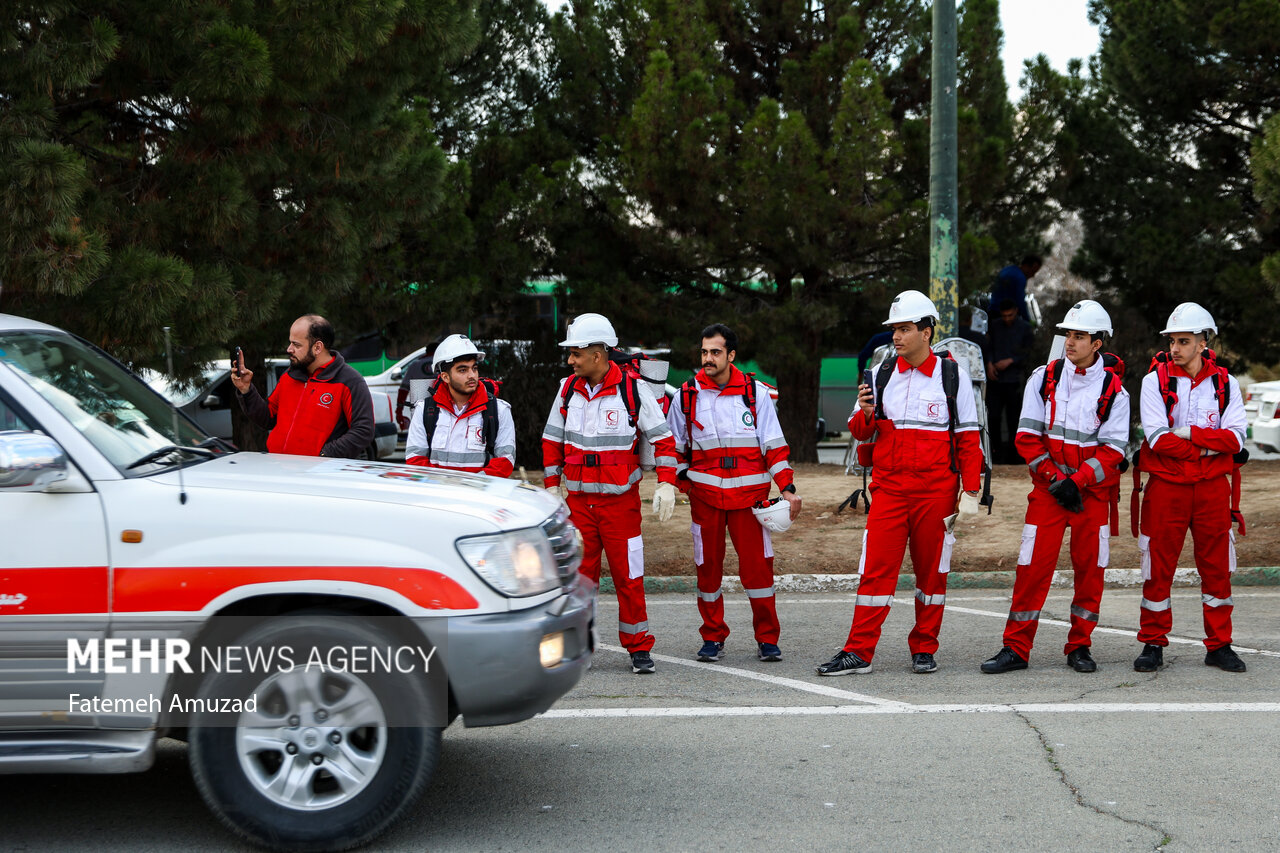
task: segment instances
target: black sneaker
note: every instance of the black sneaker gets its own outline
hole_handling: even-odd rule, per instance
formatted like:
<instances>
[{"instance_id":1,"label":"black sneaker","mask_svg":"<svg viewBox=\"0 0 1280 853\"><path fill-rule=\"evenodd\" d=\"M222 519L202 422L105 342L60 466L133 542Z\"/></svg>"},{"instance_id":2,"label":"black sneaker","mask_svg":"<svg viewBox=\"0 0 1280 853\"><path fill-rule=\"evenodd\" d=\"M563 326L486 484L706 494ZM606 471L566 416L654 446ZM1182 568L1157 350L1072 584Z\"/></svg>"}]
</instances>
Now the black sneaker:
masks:
<instances>
[{"instance_id":1,"label":"black sneaker","mask_svg":"<svg viewBox=\"0 0 1280 853\"><path fill-rule=\"evenodd\" d=\"M983 673L996 674L1028 668L1028 662L1019 656L1010 648L1005 646L994 656L981 664L980 668Z\"/></svg>"},{"instance_id":2,"label":"black sneaker","mask_svg":"<svg viewBox=\"0 0 1280 853\"><path fill-rule=\"evenodd\" d=\"M915 673L930 673L936 671L938 667L933 655L928 653L916 653L912 655L912 671Z\"/></svg>"},{"instance_id":3,"label":"black sneaker","mask_svg":"<svg viewBox=\"0 0 1280 853\"><path fill-rule=\"evenodd\" d=\"M1152 672L1156 671L1163 666L1163 647L1151 644L1145 644L1142 652L1135 660L1133 666L1135 671L1142 672Z\"/></svg>"},{"instance_id":4,"label":"black sneaker","mask_svg":"<svg viewBox=\"0 0 1280 853\"><path fill-rule=\"evenodd\" d=\"M720 660L722 656L724 647L724 642L713 641L707 640L703 645L696 655L697 660L704 662L715 662Z\"/></svg>"},{"instance_id":5,"label":"black sneaker","mask_svg":"<svg viewBox=\"0 0 1280 853\"><path fill-rule=\"evenodd\" d=\"M1067 654L1067 665L1074 669L1075 671L1083 673L1091 673L1096 671L1097 667L1096 662L1092 659L1090 651L1088 647L1078 647Z\"/></svg>"},{"instance_id":6,"label":"black sneaker","mask_svg":"<svg viewBox=\"0 0 1280 853\"><path fill-rule=\"evenodd\" d=\"M852 674L870 673L873 666L853 653L842 650L827 662L816 667L815 671L822 676L842 676Z\"/></svg>"},{"instance_id":7,"label":"black sneaker","mask_svg":"<svg viewBox=\"0 0 1280 853\"><path fill-rule=\"evenodd\" d=\"M762 661L774 662L782 660L782 654L778 645L771 643L758 643L758 658Z\"/></svg>"},{"instance_id":8,"label":"black sneaker","mask_svg":"<svg viewBox=\"0 0 1280 853\"><path fill-rule=\"evenodd\" d=\"M632 672L638 674L652 674L655 670L655 664L649 652L645 651L639 651L630 653Z\"/></svg>"},{"instance_id":9,"label":"black sneaker","mask_svg":"<svg viewBox=\"0 0 1280 853\"><path fill-rule=\"evenodd\" d=\"M1246 672L1246 666L1229 644L1207 652L1204 663L1209 666L1215 666L1227 672Z\"/></svg>"}]
</instances>

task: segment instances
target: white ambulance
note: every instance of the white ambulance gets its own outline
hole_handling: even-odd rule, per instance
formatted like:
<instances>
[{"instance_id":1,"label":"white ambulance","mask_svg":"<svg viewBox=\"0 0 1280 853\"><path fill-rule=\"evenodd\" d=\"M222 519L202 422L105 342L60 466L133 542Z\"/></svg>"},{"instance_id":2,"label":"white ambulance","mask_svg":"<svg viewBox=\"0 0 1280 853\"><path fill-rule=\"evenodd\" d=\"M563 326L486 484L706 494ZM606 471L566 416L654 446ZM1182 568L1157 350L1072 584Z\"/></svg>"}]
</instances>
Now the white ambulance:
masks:
<instances>
[{"instance_id":1,"label":"white ambulance","mask_svg":"<svg viewBox=\"0 0 1280 853\"><path fill-rule=\"evenodd\" d=\"M159 737L186 739L194 780L209 806L226 825L254 842L277 849L344 849L368 841L402 815L427 785L438 757L442 730L459 715L468 727L510 723L539 714L575 686L590 661L594 589L579 580L580 544L563 502L546 491L516 482L373 462L228 452L115 360L86 341L48 325L0 314L0 773L122 773L148 769Z\"/></svg>"}]
</instances>

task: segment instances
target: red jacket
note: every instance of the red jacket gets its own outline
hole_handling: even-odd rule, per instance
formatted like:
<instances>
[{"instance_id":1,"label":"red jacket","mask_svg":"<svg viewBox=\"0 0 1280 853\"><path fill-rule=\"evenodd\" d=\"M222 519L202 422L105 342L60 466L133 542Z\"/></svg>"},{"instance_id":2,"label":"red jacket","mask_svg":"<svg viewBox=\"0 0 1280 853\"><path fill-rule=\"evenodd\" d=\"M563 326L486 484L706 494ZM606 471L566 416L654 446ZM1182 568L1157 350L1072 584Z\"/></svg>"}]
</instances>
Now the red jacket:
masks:
<instances>
[{"instance_id":1,"label":"red jacket","mask_svg":"<svg viewBox=\"0 0 1280 853\"><path fill-rule=\"evenodd\" d=\"M682 489L702 501L720 509L744 509L769 496L771 480L781 489L793 484L794 473L789 463L789 451L771 397L762 383L756 383L756 417L752 418L746 403L747 376L731 365L729 382L721 389L700 370L695 376L697 391L692 404L692 431L685 419L682 404L677 401L668 409L667 422L674 436L679 470L685 472Z\"/></svg>"},{"instance_id":2,"label":"red jacket","mask_svg":"<svg viewBox=\"0 0 1280 853\"><path fill-rule=\"evenodd\" d=\"M862 442L875 436L873 459L875 486L894 493L909 496L919 492L931 492L943 487L956 489L956 475L951 472L950 437L948 427L948 413L938 356L931 353L917 370L900 357L885 389L884 420L874 420L860 409L855 409L848 422L852 435ZM961 482L965 491L977 491L981 486L982 452L972 384L962 366L956 400L958 421L956 439Z\"/></svg>"},{"instance_id":3,"label":"red jacket","mask_svg":"<svg viewBox=\"0 0 1280 853\"><path fill-rule=\"evenodd\" d=\"M358 458L364 454L374 437L374 417L368 385L359 373L347 365L340 354L335 353L332 360L314 374L308 375L304 369L292 364L281 377L269 399L264 400L255 387L239 397L242 408L251 420L269 431L267 446L269 452L299 455Z\"/></svg>"},{"instance_id":4,"label":"red jacket","mask_svg":"<svg viewBox=\"0 0 1280 853\"><path fill-rule=\"evenodd\" d=\"M616 364L611 364L594 396L588 392L585 381L573 376L563 380L550 410L542 437L545 485L552 488L560 483L562 470L568 491L600 495L628 494L642 476L636 449L638 439L654 445L658 478L662 482L675 484L675 445L661 409L651 397L641 392L637 423L632 427L623 397L618 391L624 375ZM574 384L565 416L560 411L565 382Z\"/></svg>"}]
</instances>

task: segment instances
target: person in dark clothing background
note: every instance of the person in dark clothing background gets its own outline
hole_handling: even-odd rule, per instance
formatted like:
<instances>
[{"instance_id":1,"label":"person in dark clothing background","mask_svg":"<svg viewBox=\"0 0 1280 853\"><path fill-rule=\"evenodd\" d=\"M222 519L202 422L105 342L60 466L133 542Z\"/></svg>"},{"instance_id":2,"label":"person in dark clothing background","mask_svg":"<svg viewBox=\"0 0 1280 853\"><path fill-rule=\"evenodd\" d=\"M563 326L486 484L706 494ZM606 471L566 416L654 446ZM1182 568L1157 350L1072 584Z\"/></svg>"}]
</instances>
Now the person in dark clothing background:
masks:
<instances>
[{"instance_id":1,"label":"person in dark clothing background","mask_svg":"<svg viewBox=\"0 0 1280 853\"><path fill-rule=\"evenodd\" d=\"M990 305L997 310L1005 300L1013 300L1020 317L1030 323L1030 316L1026 301L1026 293L1028 280L1036 275L1043 265L1043 259L1038 255L1031 254L1024 257L1018 266L1011 264L1001 269L996 278L991 295Z\"/></svg>"},{"instance_id":2,"label":"person in dark clothing background","mask_svg":"<svg viewBox=\"0 0 1280 853\"><path fill-rule=\"evenodd\" d=\"M890 345L892 341L892 332L879 332L872 336L866 343L858 355L858 374L860 378L863 372L870 366L876 350L881 346Z\"/></svg>"},{"instance_id":3,"label":"person in dark clothing background","mask_svg":"<svg viewBox=\"0 0 1280 853\"><path fill-rule=\"evenodd\" d=\"M993 460L996 464L1020 464L1021 460L1014 446L1022 400L1022 394L1033 343L1033 332L1029 323L1019 315L1017 303L1007 298L996 306L1000 316L989 326L987 357L988 386L987 391L988 424Z\"/></svg>"}]
</instances>

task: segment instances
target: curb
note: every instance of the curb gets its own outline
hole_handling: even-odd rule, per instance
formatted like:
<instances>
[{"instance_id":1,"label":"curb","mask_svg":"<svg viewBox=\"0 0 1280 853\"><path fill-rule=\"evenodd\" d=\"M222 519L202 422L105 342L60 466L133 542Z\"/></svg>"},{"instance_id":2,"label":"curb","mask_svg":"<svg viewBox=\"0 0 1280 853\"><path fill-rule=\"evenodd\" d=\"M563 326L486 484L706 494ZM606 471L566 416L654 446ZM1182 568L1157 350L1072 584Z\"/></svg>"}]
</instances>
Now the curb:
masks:
<instances>
[{"instance_id":1,"label":"curb","mask_svg":"<svg viewBox=\"0 0 1280 853\"><path fill-rule=\"evenodd\" d=\"M834 593L856 591L860 577L855 574L788 574L775 577L774 589L778 592L811 593ZM1012 589L1015 575L1014 571L990 571L986 572L952 572L948 582L948 589ZM1232 576L1232 587L1251 586L1280 586L1280 567L1251 567L1238 569ZM645 577L644 587L648 593L696 593L696 576ZM1142 584L1141 571L1137 569L1106 569L1104 575L1104 582L1107 589L1125 589L1140 588ZM1199 587L1199 577L1196 568L1178 568L1172 581L1175 588ZM1072 571L1055 571L1051 583L1052 588L1072 588ZM739 578L725 575L722 582L722 591L728 593L742 592ZM904 571L899 577L897 590L910 590L914 588L913 575ZM612 578L601 577L600 592L614 593Z\"/></svg>"}]
</instances>

